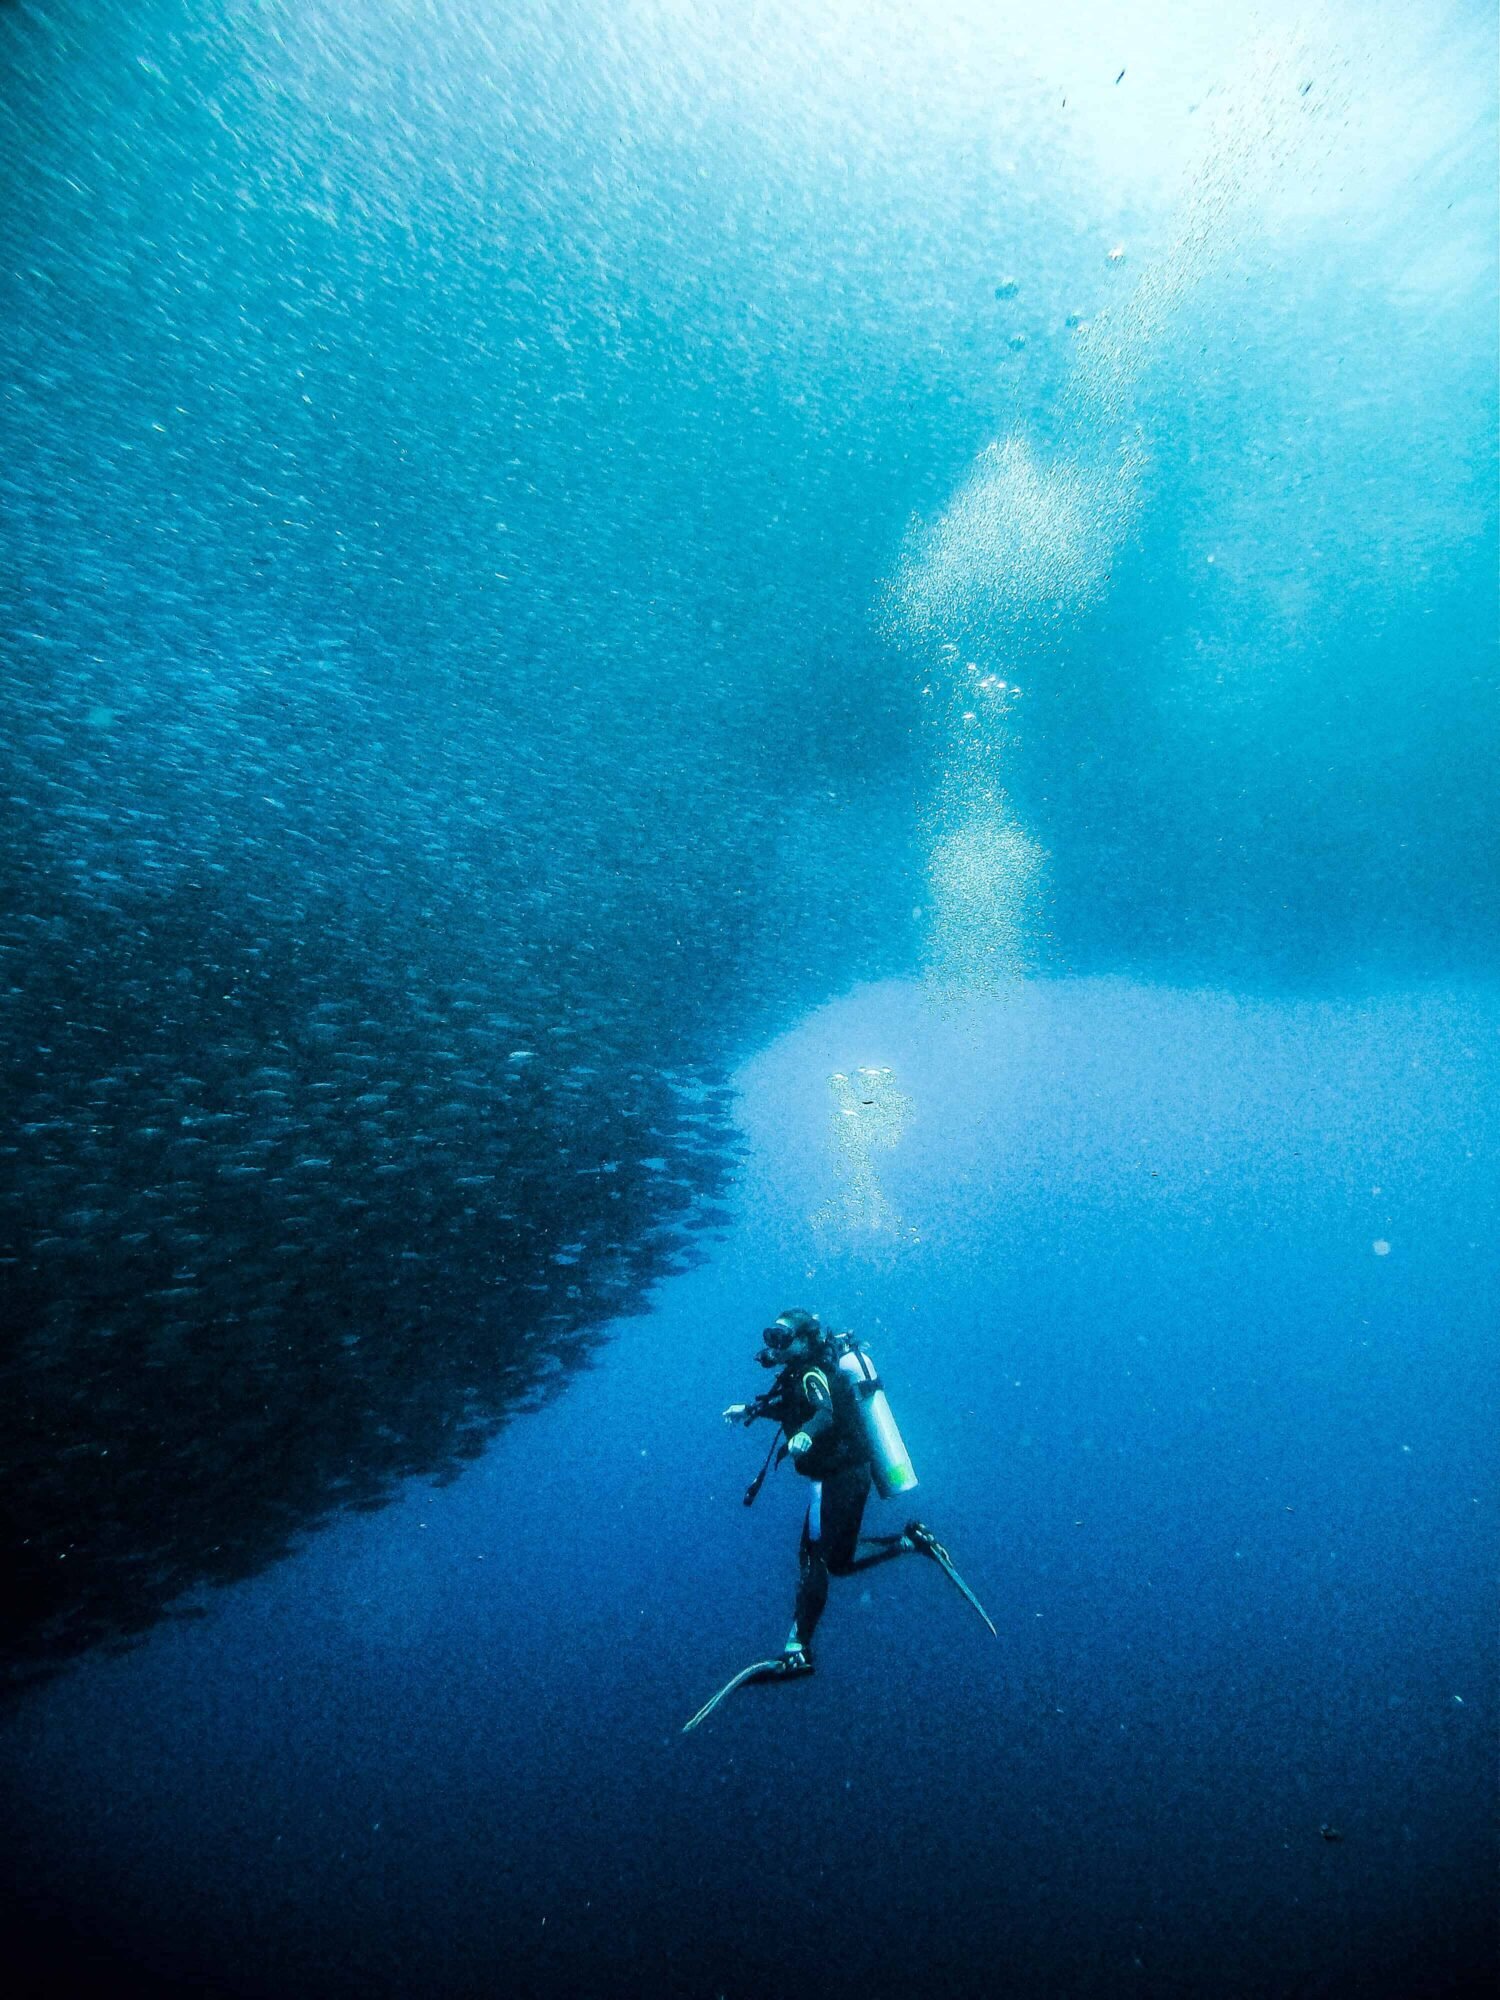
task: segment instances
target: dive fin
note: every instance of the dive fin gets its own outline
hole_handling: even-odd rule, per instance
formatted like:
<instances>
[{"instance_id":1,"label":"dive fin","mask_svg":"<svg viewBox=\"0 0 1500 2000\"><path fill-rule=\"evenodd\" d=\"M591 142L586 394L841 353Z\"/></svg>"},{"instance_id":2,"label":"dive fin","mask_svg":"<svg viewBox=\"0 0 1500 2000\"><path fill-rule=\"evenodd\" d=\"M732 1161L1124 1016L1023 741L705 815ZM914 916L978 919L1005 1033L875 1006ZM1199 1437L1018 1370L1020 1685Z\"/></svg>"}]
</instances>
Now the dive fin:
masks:
<instances>
[{"instance_id":1,"label":"dive fin","mask_svg":"<svg viewBox=\"0 0 1500 2000\"><path fill-rule=\"evenodd\" d=\"M921 1523L912 1523L905 1532L922 1552L935 1561L980 1617L993 1636L998 1637L997 1629L974 1593L961 1576L944 1546Z\"/></svg>"},{"instance_id":2,"label":"dive fin","mask_svg":"<svg viewBox=\"0 0 1500 2000\"><path fill-rule=\"evenodd\" d=\"M739 1671L695 1713L691 1719L683 1725L682 1733L688 1733L705 1721L727 1698L743 1686L757 1680L780 1678L790 1673L806 1673L808 1669L806 1665L794 1666L783 1656L754 1663Z\"/></svg>"}]
</instances>

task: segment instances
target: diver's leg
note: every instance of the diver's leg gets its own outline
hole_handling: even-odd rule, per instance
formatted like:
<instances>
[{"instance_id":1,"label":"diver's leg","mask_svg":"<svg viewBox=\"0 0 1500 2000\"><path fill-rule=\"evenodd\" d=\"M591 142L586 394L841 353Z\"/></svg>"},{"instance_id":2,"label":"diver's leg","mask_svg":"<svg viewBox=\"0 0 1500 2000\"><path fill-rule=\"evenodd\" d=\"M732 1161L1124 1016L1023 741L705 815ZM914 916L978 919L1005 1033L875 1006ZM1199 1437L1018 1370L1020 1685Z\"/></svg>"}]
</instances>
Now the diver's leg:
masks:
<instances>
[{"instance_id":1,"label":"diver's leg","mask_svg":"<svg viewBox=\"0 0 1500 2000\"><path fill-rule=\"evenodd\" d=\"M916 1545L903 1536L863 1538L863 1543L881 1543L874 1553L857 1556L851 1560L842 1574L851 1574L864 1571L906 1554L916 1552Z\"/></svg>"},{"instance_id":2,"label":"diver's leg","mask_svg":"<svg viewBox=\"0 0 1500 2000\"><path fill-rule=\"evenodd\" d=\"M864 1536L860 1538L860 1546L873 1548L874 1553L856 1557L850 1565L851 1572L867 1569L909 1553L931 1553L933 1548L941 1547L920 1522L910 1522L901 1533Z\"/></svg>"},{"instance_id":3,"label":"diver's leg","mask_svg":"<svg viewBox=\"0 0 1500 2000\"><path fill-rule=\"evenodd\" d=\"M799 1548L799 1577L793 1626L786 1645L786 1653L808 1655L814 1633L826 1604L829 1585L829 1573L821 1542L822 1486L816 1483L803 1525Z\"/></svg>"},{"instance_id":4,"label":"diver's leg","mask_svg":"<svg viewBox=\"0 0 1500 2000\"><path fill-rule=\"evenodd\" d=\"M851 1574L857 1566L856 1555L864 1513L871 1489L871 1477L867 1466L857 1465L842 1470L823 1482L821 1541L829 1573L835 1576Z\"/></svg>"}]
</instances>

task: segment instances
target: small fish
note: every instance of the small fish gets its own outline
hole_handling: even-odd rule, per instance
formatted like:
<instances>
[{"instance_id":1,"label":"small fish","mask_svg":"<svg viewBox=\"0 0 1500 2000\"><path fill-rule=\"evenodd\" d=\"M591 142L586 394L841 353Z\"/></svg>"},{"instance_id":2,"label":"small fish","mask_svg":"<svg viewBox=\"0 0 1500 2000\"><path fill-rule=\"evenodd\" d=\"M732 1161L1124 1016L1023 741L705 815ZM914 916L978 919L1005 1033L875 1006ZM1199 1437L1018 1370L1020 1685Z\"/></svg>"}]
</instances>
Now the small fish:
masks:
<instances>
[{"instance_id":1,"label":"small fish","mask_svg":"<svg viewBox=\"0 0 1500 2000\"><path fill-rule=\"evenodd\" d=\"M1126 71L1123 67L1115 79L1115 85L1117 86L1123 79L1126 73Z\"/></svg>"},{"instance_id":2,"label":"small fish","mask_svg":"<svg viewBox=\"0 0 1500 2000\"><path fill-rule=\"evenodd\" d=\"M1344 1837L1342 1830L1327 1823L1320 1825L1319 1831L1323 1840L1328 1843L1341 1843Z\"/></svg>"}]
</instances>

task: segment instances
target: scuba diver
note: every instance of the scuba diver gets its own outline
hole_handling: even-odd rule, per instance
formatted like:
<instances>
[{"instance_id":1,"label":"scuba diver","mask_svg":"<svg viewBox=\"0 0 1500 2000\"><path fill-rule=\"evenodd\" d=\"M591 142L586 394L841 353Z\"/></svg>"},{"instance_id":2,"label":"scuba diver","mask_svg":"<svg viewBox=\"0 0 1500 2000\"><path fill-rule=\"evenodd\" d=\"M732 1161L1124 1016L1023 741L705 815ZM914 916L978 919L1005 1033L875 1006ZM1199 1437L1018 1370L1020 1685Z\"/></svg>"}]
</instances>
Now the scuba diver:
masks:
<instances>
[{"instance_id":1,"label":"scuba diver","mask_svg":"<svg viewBox=\"0 0 1500 2000\"><path fill-rule=\"evenodd\" d=\"M848 1333L825 1332L815 1313L789 1308L764 1330L759 1365L778 1372L771 1388L747 1404L733 1404L723 1412L726 1423L748 1425L767 1417L778 1429L762 1468L745 1494L744 1505L751 1506L769 1472L786 1457L813 1486L799 1542L799 1577L793 1625L780 1656L745 1667L683 1726L686 1732L700 1725L726 1697L747 1683L805 1676L814 1670L810 1645L827 1600L830 1576L847 1576L914 1552L935 1561L995 1635L996 1629L932 1532L914 1519L898 1534L861 1536L863 1516L873 1483L884 1499L912 1490L918 1481L867 1348Z\"/></svg>"}]
</instances>

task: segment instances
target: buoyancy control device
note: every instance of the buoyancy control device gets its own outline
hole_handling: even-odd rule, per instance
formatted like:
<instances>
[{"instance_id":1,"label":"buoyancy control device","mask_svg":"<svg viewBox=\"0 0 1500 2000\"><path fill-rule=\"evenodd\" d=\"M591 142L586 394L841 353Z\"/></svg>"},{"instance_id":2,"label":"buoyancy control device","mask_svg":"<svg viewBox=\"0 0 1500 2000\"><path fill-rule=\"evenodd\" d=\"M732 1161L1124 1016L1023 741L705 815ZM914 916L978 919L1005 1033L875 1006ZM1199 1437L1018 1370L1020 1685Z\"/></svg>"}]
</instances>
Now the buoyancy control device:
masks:
<instances>
[{"instance_id":1,"label":"buoyancy control device","mask_svg":"<svg viewBox=\"0 0 1500 2000\"><path fill-rule=\"evenodd\" d=\"M873 1480L880 1497L890 1499L909 1492L919 1483L912 1462L899 1432L881 1380L866 1345L850 1333L831 1333L827 1340L838 1370L852 1392L855 1409L869 1453Z\"/></svg>"}]
</instances>

